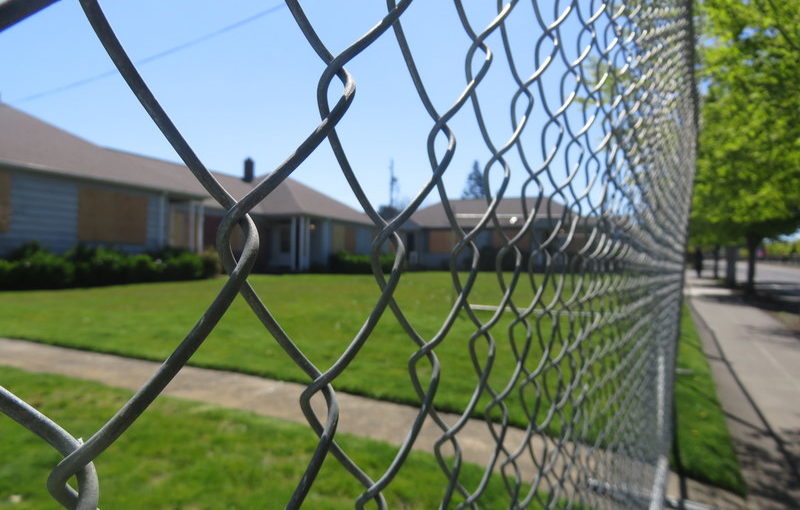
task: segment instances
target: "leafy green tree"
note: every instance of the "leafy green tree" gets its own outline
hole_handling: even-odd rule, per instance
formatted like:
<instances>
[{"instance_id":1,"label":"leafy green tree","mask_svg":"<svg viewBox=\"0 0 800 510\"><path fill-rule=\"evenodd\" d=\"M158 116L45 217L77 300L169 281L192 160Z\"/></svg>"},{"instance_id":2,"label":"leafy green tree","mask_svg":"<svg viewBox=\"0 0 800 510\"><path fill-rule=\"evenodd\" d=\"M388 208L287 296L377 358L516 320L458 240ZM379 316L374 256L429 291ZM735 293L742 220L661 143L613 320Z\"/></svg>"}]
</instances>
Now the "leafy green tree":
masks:
<instances>
[{"instance_id":1,"label":"leafy green tree","mask_svg":"<svg viewBox=\"0 0 800 510\"><path fill-rule=\"evenodd\" d=\"M746 290L752 293L756 248L763 240L796 231L800 224L800 64L800 3L795 0L703 0L700 5L704 42L701 46L701 88L704 92L698 162L692 216L693 239L718 243L745 243L749 252Z\"/></svg>"},{"instance_id":2,"label":"leafy green tree","mask_svg":"<svg viewBox=\"0 0 800 510\"><path fill-rule=\"evenodd\" d=\"M800 252L800 240L788 240L786 241L772 241L768 243L765 243L765 247L766 251L769 256L784 257L796 257Z\"/></svg>"}]
</instances>

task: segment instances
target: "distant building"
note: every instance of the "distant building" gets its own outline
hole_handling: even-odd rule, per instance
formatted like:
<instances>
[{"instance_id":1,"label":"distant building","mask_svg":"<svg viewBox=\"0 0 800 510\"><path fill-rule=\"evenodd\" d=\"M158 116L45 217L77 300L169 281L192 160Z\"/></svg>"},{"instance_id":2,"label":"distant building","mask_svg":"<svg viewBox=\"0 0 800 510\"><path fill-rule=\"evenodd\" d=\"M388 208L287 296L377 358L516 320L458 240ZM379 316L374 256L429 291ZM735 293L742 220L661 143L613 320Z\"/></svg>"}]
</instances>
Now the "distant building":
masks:
<instances>
[{"instance_id":1,"label":"distant building","mask_svg":"<svg viewBox=\"0 0 800 510\"><path fill-rule=\"evenodd\" d=\"M485 223L479 234L472 241L484 257L480 265L485 269L495 268L494 257L502 247L512 242L524 254L523 264L527 266L529 253L534 256L533 264L538 267L544 264L547 250L556 251L559 247L558 237L543 246L555 229L564 227L575 218L563 205L543 197L538 201L534 198L507 197L500 201L495 211L494 218ZM467 234L477 227L486 213L488 203L485 198L471 199L452 199L448 201L452 215L448 214L443 204L439 203L420 209L414 213L404 227L406 243L412 265L424 268L448 268L453 247L461 238L458 229ZM457 266L463 268L470 264L472 252L468 247L457 256ZM513 264L513 257L506 257L504 265ZM586 238L582 236L572 236L573 240ZM572 252L575 244L574 240L569 247ZM526 226L526 220L532 217L531 221Z\"/></svg>"}]
</instances>

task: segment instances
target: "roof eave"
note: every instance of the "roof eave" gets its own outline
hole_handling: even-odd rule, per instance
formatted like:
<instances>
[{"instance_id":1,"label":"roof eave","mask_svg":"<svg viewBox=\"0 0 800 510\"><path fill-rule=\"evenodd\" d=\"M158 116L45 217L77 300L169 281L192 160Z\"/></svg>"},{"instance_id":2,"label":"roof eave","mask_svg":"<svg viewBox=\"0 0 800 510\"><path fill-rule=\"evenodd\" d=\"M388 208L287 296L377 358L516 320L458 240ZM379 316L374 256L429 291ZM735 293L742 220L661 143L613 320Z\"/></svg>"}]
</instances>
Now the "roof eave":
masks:
<instances>
[{"instance_id":1,"label":"roof eave","mask_svg":"<svg viewBox=\"0 0 800 510\"><path fill-rule=\"evenodd\" d=\"M159 194L165 194L176 197L189 199L202 200L206 199L207 195L196 194L168 189L146 186L132 183L76 174L62 170L47 167L28 163L22 163L14 161L0 160L0 169L19 170L55 177L96 184L112 185Z\"/></svg>"},{"instance_id":2,"label":"roof eave","mask_svg":"<svg viewBox=\"0 0 800 510\"><path fill-rule=\"evenodd\" d=\"M355 219L321 214L305 211L262 212L255 209L248 214L266 218L285 218L299 216L332 220L357 225L375 227L375 224L367 220L355 220ZM206 209L218 210L223 212L227 209L215 202L212 204L205 204Z\"/></svg>"}]
</instances>

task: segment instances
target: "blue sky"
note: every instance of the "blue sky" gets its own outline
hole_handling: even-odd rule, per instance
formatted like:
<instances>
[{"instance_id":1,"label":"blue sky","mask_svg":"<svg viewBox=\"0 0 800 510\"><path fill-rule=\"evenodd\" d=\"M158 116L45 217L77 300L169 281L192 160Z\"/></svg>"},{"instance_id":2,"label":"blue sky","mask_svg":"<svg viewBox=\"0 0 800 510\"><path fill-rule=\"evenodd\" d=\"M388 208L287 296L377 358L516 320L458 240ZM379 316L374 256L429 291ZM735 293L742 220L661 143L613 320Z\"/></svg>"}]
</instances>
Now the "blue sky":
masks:
<instances>
[{"instance_id":1,"label":"blue sky","mask_svg":"<svg viewBox=\"0 0 800 510\"><path fill-rule=\"evenodd\" d=\"M139 70L165 109L208 168L239 175L244 158L253 157L258 175L270 172L319 124L315 90L324 66L303 37L288 9L280 1L142 0L137 1L108 0L100 4L134 62L261 13L265 14L232 30L140 66ZM76 1L63 0L0 34L0 98L9 104L100 145L174 161L178 158L118 75L28 100L24 99L114 69ZM425 142L433 124L417 96L391 30L346 66L358 84L354 103L337 129L357 175L374 205L388 202L389 162L393 158L402 198L413 198L431 174ZM402 21L430 96L439 112L445 111L465 88L465 54L471 42L461 27L452 1L413 2ZM301 4L334 55L365 33L385 14L385 3L365 0L313 0ZM497 33L487 42L497 50L491 69L479 91L483 113L494 143L500 147L511 134L510 99L515 90ZM459 196L474 159L485 164L490 154L480 134L470 105L449 122L457 137L457 152L443 179L450 196ZM326 142L292 174L297 179L351 205L358 205ZM530 6L520 5L509 24L517 64L524 77L535 71L535 42L543 36ZM543 78L543 94L556 106L570 83L560 84L564 66L555 63ZM470 21L480 30L497 14L491 1L464 1ZM531 126L529 143L531 158L540 162L554 135ZM517 195L526 174L515 155L508 156L513 178L507 195ZM570 36L567 53L576 56L581 50L573 22L563 24L562 33ZM491 182L498 183L502 173L499 167L490 169ZM532 113L540 124L545 118L539 102ZM342 89L337 83L327 95L333 103ZM476 71L484 55L478 53L471 66ZM546 41L538 53L547 54L552 43ZM557 163L552 170L555 175L566 165ZM560 12L545 13L555 19Z\"/></svg>"}]
</instances>

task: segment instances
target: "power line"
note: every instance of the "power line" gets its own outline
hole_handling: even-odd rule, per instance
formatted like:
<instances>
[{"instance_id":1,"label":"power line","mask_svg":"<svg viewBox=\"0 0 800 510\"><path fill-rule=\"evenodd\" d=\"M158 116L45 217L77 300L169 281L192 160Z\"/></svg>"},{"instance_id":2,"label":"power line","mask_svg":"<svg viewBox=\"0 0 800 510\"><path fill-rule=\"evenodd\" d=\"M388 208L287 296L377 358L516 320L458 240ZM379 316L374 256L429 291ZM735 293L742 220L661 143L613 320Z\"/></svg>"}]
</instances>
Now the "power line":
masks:
<instances>
[{"instance_id":1,"label":"power line","mask_svg":"<svg viewBox=\"0 0 800 510\"><path fill-rule=\"evenodd\" d=\"M281 3L259 12L209 33L159 52L141 59L134 62L137 65L143 65L181 51L241 27L286 7L286 3ZM89 83L105 78L116 75L119 71L115 68L107 71L63 85L27 96L23 98L11 101L10 104L20 104L82 86Z\"/></svg>"}]
</instances>

